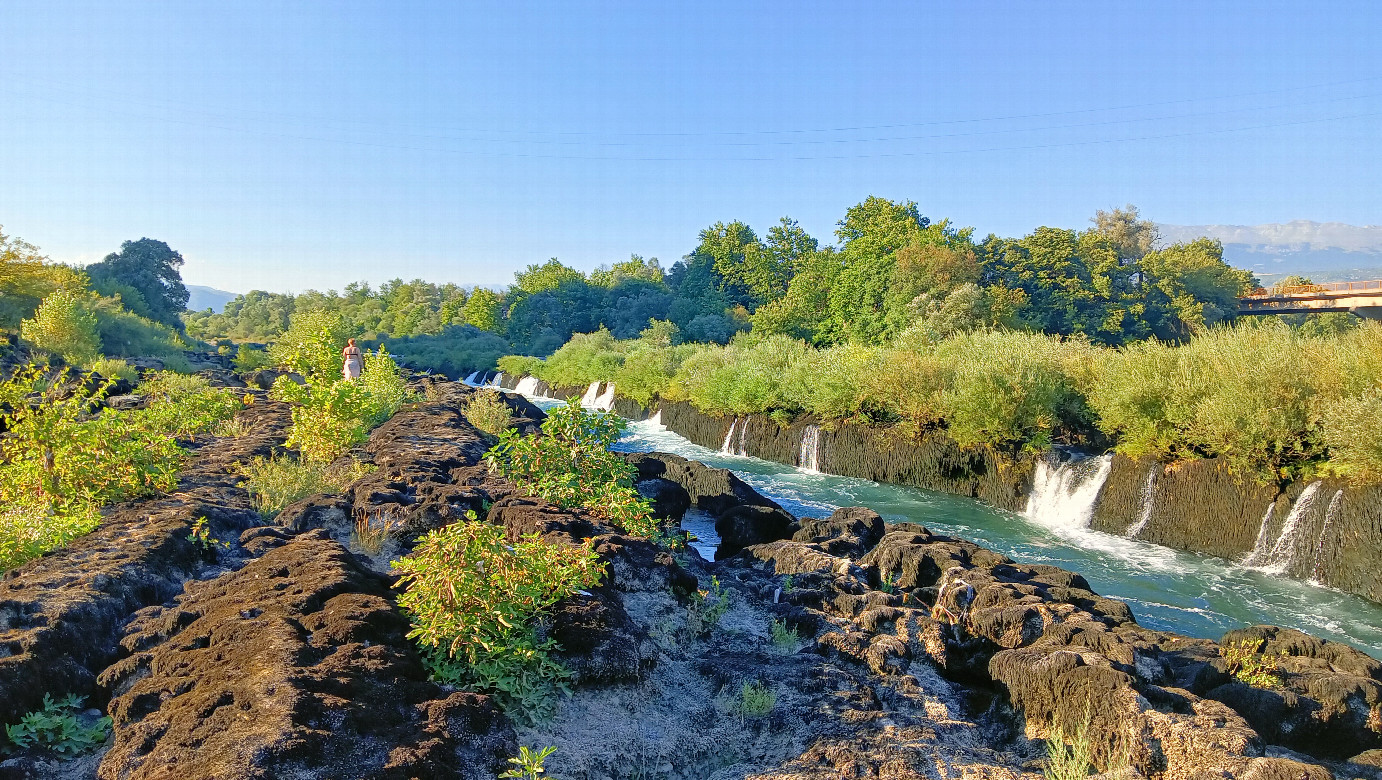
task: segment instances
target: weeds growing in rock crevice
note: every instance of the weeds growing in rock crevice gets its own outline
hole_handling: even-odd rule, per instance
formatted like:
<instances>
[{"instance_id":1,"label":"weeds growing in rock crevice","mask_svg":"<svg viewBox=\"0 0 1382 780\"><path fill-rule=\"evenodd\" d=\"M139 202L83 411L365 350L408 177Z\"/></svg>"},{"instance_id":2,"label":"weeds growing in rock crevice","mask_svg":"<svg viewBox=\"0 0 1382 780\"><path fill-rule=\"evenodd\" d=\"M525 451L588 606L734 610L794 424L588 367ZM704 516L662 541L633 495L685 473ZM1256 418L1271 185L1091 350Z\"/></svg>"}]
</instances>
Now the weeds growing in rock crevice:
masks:
<instances>
[{"instance_id":1,"label":"weeds growing in rock crevice","mask_svg":"<svg viewBox=\"0 0 1382 780\"><path fill-rule=\"evenodd\" d=\"M1128 767L1131 763L1132 745L1128 734L1103 735L1092 732L1092 708L1086 705L1084 717L1068 731L1058 724L1053 727L1046 741L1047 756L1044 771L1045 780L1083 780L1096 770L1107 772Z\"/></svg>"},{"instance_id":2,"label":"weeds growing in rock crevice","mask_svg":"<svg viewBox=\"0 0 1382 780\"><path fill-rule=\"evenodd\" d=\"M110 717L84 718L80 709L85 697L73 694L56 701L49 694L45 694L42 709L26 714L17 723L5 725L5 732L10 744L9 753L21 750L44 750L65 758L75 756L93 749L104 743L109 735L112 722Z\"/></svg>"},{"instance_id":3,"label":"weeds growing in rock crevice","mask_svg":"<svg viewBox=\"0 0 1382 780\"><path fill-rule=\"evenodd\" d=\"M1252 640L1244 640L1225 644L1219 648L1220 655L1227 664L1227 671L1242 683L1259 688L1276 688L1282 685L1282 674L1279 668L1280 661L1286 657L1285 653L1273 655L1258 652L1261 642Z\"/></svg>"},{"instance_id":4,"label":"weeds growing in rock crevice","mask_svg":"<svg viewBox=\"0 0 1382 780\"><path fill-rule=\"evenodd\" d=\"M537 623L543 613L559 601L600 583L604 567L590 548L552 544L532 536L510 546L503 528L479 522L460 522L423 535L412 554L391 564L399 574L399 604L414 625L408 636L418 644L434 680L493 694L507 711L521 719L538 720L551 711L553 693L564 689L569 672L550 655L558 645L540 634Z\"/></svg>"}]
</instances>

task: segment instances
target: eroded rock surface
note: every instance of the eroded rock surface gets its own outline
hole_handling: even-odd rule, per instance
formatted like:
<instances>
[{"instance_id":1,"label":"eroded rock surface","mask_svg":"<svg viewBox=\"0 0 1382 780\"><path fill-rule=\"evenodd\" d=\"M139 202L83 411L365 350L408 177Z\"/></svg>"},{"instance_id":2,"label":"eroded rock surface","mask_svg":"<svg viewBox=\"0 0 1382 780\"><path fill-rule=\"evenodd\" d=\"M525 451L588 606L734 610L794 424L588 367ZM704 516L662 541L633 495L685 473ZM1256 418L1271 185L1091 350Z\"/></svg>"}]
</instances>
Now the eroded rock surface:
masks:
<instances>
[{"instance_id":1,"label":"eroded rock surface","mask_svg":"<svg viewBox=\"0 0 1382 780\"><path fill-rule=\"evenodd\" d=\"M180 592L183 582L214 562L216 556L188 539L193 522L205 517L211 537L234 544L242 531L262 522L241 482L237 464L272 453L283 441L289 418L287 406L261 400L241 413L251 430L243 437L206 440L197 447L176 488L171 494L109 507L100 527L64 548L5 573L0 579L0 722L9 723L40 706L45 692L58 697L71 693L88 696L95 690L95 676L115 657L124 621L138 609L163 602Z\"/></svg>"},{"instance_id":2,"label":"eroded rock surface","mask_svg":"<svg viewBox=\"0 0 1382 780\"><path fill-rule=\"evenodd\" d=\"M134 620L122 644L132 655L103 674L102 682L117 692L108 710L115 721L115 738L98 771L102 780L172 777L221 778L321 777L342 778L486 778L516 749L512 729L486 696L445 692L431 683L406 638L407 621L395 608L387 583L362 568L348 551L321 532L304 533L237 571L210 581L190 584L173 606L147 609Z\"/></svg>"}]
</instances>

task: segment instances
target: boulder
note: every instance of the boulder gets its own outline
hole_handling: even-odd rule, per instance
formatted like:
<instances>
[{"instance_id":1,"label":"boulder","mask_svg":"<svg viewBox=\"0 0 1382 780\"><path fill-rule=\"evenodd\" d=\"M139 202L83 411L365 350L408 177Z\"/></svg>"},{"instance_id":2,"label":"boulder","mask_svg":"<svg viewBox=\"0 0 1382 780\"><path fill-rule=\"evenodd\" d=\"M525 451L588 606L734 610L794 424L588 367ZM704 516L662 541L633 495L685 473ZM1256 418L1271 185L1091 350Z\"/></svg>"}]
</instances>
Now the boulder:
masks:
<instances>
[{"instance_id":1,"label":"boulder","mask_svg":"<svg viewBox=\"0 0 1382 780\"><path fill-rule=\"evenodd\" d=\"M721 542L714 557L719 560L729 557L750 546L790 538L794 529L794 518L780 508L754 505L739 505L731 508L718 516L715 523L716 532L721 538Z\"/></svg>"},{"instance_id":2,"label":"boulder","mask_svg":"<svg viewBox=\"0 0 1382 780\"><path fill-rule=\"evenodd\" d=\"M869 551L883 538L886 529L884 519L872 510L862 507L847 507L836 510L828 519L802 518L798 531L792 537L795 541L819 544L828 554L858 559Z\"/></svg>"},{"instance_id":3,"label":"boulder","mask_svg":"<svg viewBox=\"0 0 1382 780\"><path fill-rule=\"evenodd\" d=\"M634 487L642 497L649 500L652 506L652 516L658 519L675 523L679 522L684 514L691 506L691 500L687 491L675 482L661 478L653 478L637 482Z\"/></svg>"},{"instance_id":4,"label":"boulder","mask_svg":"<svg viewBox=\"0 0 1382 780\"><path fill-rule=\"evenodd\" d=\"M661 478L674 482L686 490L693 505L717 517L734 507L744 505L782 509L776 503L763 496L729 470L714 468L670 453L632 453L626 457L638 470L638 481Z\"/></svg>"}]
</instances>

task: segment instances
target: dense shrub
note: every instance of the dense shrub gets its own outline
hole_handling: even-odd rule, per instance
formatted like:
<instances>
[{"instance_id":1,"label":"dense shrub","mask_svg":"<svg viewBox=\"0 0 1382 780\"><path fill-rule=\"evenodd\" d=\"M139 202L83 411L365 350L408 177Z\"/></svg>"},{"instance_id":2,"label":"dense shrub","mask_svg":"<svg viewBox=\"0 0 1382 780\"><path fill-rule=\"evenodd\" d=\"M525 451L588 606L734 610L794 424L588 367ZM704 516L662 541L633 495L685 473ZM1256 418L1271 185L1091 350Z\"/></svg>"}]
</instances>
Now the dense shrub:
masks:
<instances>
[{"instance_id":1,"label":"dense shrub","mask_svg":"<svg viewBox=\"0 0 1382 780\"><path fill-rule=\"evenodd\" d=\"M100 521L100 506L173 487L184 453L173 438L177 431L165 427L169 417L178 417L179 402L169 400L170 415L104 410L97 414L90 413L103 389L76 381L64 372L55 376L38 367L28 367L0 384L0 407L7 410L3 421L8 434L0 442L0 543L0 569L8 569L93 530Z\"/></svg>"},{"instance_id":2,"label":"dense shrub","mask_svg":"<svg viewBox=\"0 0 1382 780\"><path fill-rule=\"evenodd\" d=\"M576 335L543 361L540 377L552 384L563 386L586 386L594 382L612 379L624 362L624 355L620 345L609 330L602 328L595 332Z\"/></svg>"},{"instance_id":3,"label":"dense shrub","mask_svg":"<svg viewBox=\"0 0 1382 780\"><path fill-rule=\"evenodd\" d=\"M499 396L498 392L482 391L473 395L462 407L462 413L471 424L481 431L497 436L511 426L513 417L512 412Z\"/></svg>"},{"instance_id":4,"label":"dense shrub","mask_svg":"<svg viewBox=\"0 0 1382 780\"><path fill-rule=\"evenodd\" d=\"M136 422L156 430L164 431L178 438L189 438L213 430L217 424L232 417L241 407L241 399L229 388L212 388L206 378L164 371L151 374L138 388L140 393L149 397L150 402L147 408L131 413Z\"/></svg>"},{"instance_id":5,"label":"dense shrub","mask_svg":"<svg viewBox=\"0 0 1382 780\"><path fill-rule=\"evenodd\" d=\"M603 572L598 556L589 548L550 544L532 536L510 545L503 528L478 522L459 522L423 536L412 554L391 564L400 574L398 586L404 590L397 601L412 620L410 638L416 641L434 678L444 683L463 686L494 695L513 714L538 718L546 709L554 688L563 688L569 673L549 654L558 647L552 639L540 639L535 624L545 610L577 591L599 585Z\"/></svg>"},{"instance_id":6,"label":"dense shrub","mask_svg":"<svg viewBox=\"0 0 1382 780\"><path fill-rule=\"evenodd\" d=\"M407 364L421 370L435 371L452 377L463 378L474 372L492 369L499 358L510 351L510 345L504 338L470 325L452 325L437 334L388 339L383 342L390 351L400 355Z\"/></svg>"},{"instance_id":7,"label":"dense shrub","mask_svg":"<svg viewBox=\"0 0 1382 780\"><path fill-rule=\"evenodd\" d=\"M526 376L531 375L541 377L541 368L544 364L543 359L537 357L522 355L510 355L501 357L497 361L498 370L508 376Z\"/></svg>"},{"instance_id":8,"label":"dense shrub","mask_svg":"<svg viewBox=\"0 0 1382 780\"><path fill-rule=\"evenodd\" d=\"M59 289L47 296L38 307L32 319L23 320L21 330L23 338L39 348L59 355L69 363L84 366L94 362L100 354L100 341L97 333L95 316L91 313L82 296L65 289Z\"/></svg>"},{"instance_id":9,"label":"dense shrub","mask_svg":"<svg viewBox=\"0 0 1382 780\"><path fill-rule=\"evenodd\" d=\"M370 430L387 420L405 404L413 399L397 366L382 348L378 353L365 353L362 374L358 380L329 379L318 373L305 385L299 385L286 376L279 377L271 390L271 397L293 404L291 428L287 444L298 448L304 458L311 461L329 462L366 439ZM298 365L310 367L322 362L303 351L299 351Z\"/></svg>"},{"instance_id":10,"label":"dense shrub","mask_svg":"<svg viewBox=\"0 0 1382 780\"><path fill-rule=\"evenodd\" d=\"M624 429L625 421L613 415L588 411L569 403L549 410L539 436L524 436L511 429L503 432L485 458L491 469L515 482L521 489L565 508L581 508L615 523L631 533L663 541L659 526L651 516L649 503L632 487L636 469L623 458L609 450Z\"/></svg>"},{"instance_id":11,"label":"dense shrub","mask_svg":"<svg viewBox=\"0 0 1382 780\"><path fill-rule=\"evenodd\" d=\"M322 310L310 310L293 314L290 326L269 349L269 358L275 363L297 372L314 383L323 383L341 375L342 363L341 351L350 337L358 335L357 329L349 325L340 314Z\"/></svg>"},{"instance_id":12,"label":"dense shrub","mask_svg":"<svg viewBox=\"0 0 1382 780\"><path fill-rule=\"evenodd\" d=\"M244 373L264 368L273 363L266 350L246 345L240 345L236 348L233 364L236 371Z\"/></svg>"}]
</instances>

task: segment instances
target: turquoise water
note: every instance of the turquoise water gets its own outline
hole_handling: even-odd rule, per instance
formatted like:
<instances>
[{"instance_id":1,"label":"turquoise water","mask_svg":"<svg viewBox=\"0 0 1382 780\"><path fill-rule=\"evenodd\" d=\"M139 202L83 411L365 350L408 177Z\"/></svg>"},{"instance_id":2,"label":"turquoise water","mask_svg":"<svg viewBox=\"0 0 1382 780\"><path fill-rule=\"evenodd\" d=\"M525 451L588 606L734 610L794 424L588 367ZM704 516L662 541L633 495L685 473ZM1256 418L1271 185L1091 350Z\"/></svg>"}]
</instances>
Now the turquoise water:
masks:
<instances>
[{"instance_id":1,"label":"turquoise water","mask_svg":"<svg viewBox=\"0 0 1382 780\"><path fill-rule=\"evenodd\" d=\"M1348 594L1262 573L1224 560L1196 555L1096 531L1044 514L1044 523L999 510L965 497L824 474L810 473L757 458L725 454L696 445L653 422L632 422L616 449L632 452L664 451L730 470L797 516L824 516L840 506L867 506L890 522L917 521L938 532L970 540L1022 562L1050 564L1082 574L1097 593L1127 602L1142 626L1216 640L1227 630L1263 623L1295 628L1325 638L1344 642L1382 659L1382 606ZM549 399L531 398L543 408L555 404Z\"/></svg>"}]
</instances>

